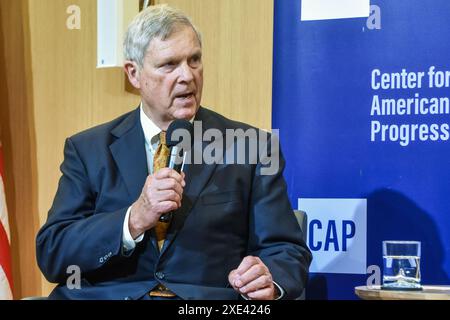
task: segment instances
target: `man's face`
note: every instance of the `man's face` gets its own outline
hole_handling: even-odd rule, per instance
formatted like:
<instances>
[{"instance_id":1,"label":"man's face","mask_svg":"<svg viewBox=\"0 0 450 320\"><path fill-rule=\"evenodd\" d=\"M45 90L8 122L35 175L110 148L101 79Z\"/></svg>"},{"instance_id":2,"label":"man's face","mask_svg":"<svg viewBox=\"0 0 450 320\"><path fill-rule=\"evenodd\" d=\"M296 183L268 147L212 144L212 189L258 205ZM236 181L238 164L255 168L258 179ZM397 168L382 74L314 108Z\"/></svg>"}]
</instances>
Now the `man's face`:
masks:
<instances>
[{"instance_id":1,"label":"man's face","mask_svg":"<svg viewBox=\"0 0 450 320\"><path fill-rule=\"evenodd\" d=\"M156 38L150 42L145 56L143 68L139 72L138 80L144 108L146 112L158 126L164 130L173 119L184 119L188 120L194 117L200 105L203 83L202 51L196 34L191 27L179 26L167 40L163 40Z\"/></svg>"}]
</instances>

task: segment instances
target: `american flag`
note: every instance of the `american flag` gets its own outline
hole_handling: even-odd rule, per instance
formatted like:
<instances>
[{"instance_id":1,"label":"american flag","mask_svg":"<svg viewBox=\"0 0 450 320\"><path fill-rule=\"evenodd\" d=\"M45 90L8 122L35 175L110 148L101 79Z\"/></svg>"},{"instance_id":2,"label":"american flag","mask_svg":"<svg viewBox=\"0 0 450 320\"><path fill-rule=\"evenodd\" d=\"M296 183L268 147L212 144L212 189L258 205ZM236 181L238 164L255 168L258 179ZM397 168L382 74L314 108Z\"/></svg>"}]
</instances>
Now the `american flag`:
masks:
<instances>
[{"instance_id":1,"label":"american flag","mask_svg":"<svg viewBox=\"0 0 450 320\"><path fill-rule=\"evenodd\" d=\"M4 172L2 146L0 141L0 300L12 299L12 271L11 267L10 246L10 235L7 210L6 203L3 180Z\"/></svg>"}]
</instances>

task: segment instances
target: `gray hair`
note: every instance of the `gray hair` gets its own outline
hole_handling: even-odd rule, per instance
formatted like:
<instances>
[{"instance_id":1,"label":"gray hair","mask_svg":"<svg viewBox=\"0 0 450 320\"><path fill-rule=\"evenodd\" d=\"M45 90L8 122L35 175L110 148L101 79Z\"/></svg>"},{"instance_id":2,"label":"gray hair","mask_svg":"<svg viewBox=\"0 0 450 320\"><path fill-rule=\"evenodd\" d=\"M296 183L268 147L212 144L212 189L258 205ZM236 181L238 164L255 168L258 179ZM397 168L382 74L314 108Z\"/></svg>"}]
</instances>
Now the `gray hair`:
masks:
<instances>
[{"instance_id":1,"label":"gray hair","mask_svg":"<svg viewBox=\"0 0 450 320\"><path fill-rule=\"evenodd\" d=\"M142 69L147 49L150 43L154 38L158 38L164 40L171 36L177 26L183 25L192 27L198 38L201 47L202 44L201 35L188 16L179 10L164 4L162 5L150 6L138 14L130 24L126 33L124 41L124 57L126 60L135 61Z\"/></svg>"}]
</instances>

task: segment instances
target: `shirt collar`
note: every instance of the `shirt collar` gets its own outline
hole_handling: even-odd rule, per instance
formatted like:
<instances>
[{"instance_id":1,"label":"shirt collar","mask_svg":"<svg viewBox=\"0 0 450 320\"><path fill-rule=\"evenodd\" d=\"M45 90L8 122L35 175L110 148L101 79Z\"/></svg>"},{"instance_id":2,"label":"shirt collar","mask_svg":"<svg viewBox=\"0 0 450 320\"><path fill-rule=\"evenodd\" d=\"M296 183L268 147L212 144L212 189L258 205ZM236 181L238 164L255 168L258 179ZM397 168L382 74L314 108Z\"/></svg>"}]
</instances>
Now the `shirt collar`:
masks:
<instances>
[{"instance_id":1,"label":"shirt collar","mask_svg":"<svg viewBox=\"0 0 450 320\"><path fill-rule=\"evenodd\" d=\"M161 131L161 130L145 113L143 109L142 103L141 102L140 109L140 120L142 128L144 133L145 141L151 149L153 149L152 144L158 142L157 138L158 140L157 134L158 136ZM152 142L153 139L153 143Z\"/></svg>"},{"instance_id":2,"label":"shirt collar","mask_svg":"<svg viewBox=\"0 0 450 320\"><path fill-rule=\"evenodd\" d=\"M145 141L149 146L152 151L153 151L153 144L157 143L159 141L159 137L158 136L161 131L161 130L144 112L142 103L141 101L140 108L140 119L141 125L143 129L145 140ZM193 118L189 120L192 124L193 123L195 116Z\"/></svg>"}]
</instances>

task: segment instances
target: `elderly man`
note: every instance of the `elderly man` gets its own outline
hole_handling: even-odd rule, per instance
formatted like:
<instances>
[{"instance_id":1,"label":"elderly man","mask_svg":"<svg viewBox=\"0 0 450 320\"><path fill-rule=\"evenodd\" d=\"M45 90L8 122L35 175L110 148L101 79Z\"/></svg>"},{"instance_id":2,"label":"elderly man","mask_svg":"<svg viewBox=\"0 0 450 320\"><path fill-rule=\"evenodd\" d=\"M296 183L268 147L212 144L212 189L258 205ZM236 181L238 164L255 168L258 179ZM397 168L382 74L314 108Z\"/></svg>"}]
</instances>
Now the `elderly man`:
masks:
<instances>
[{"instance_id":1,"label":"elderly man","mask_svg":"<svg viewBox=\"0 0 450 320\"><path fill-rule=\"evenodd\" d=\"M311 256L290 206L282 173L284 162L280 155L280 167L272 174L261 174L262 162L237 164L224 161L213 163L188 163L182 173L166 167L168 153L165 134L169 125L177 119L201 122L203 133L212 128L224 135L227 130L248 130L252 127L225 118L200 106L203 84L202 45L199 32L182 12L166 6L153 6L141 12L130 25L124 42L125 58L125 71L131 84L139 90L142 102L139 108L110 122L70 137L66 141L59 185L48 219L37 236L37 255L40 268L49 281L58 283L50 298L61 299L262 299L297 298L304 288ZM73 282L73 270L80 272L80 283ZM170 212L174 213L169 220L160 218ZM245 149L249 159L254 157Z\"/></svg>"}]
</instances>

